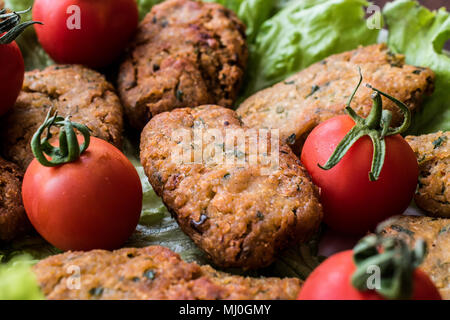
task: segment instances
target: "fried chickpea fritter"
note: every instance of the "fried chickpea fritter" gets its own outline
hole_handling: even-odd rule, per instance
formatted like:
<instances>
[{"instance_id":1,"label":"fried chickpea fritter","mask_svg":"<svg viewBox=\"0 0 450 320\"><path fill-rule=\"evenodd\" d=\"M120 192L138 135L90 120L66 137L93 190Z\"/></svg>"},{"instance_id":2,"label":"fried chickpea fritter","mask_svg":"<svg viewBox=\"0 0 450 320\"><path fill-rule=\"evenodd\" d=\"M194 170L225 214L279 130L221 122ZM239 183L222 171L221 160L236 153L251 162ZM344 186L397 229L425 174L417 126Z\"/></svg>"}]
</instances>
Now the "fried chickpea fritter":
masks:
<instances>
[{"instance_id":1,"label":"fried chickpea fritter","mask_svg":"<svg viewBox=\"0 0 450 320\"><path fill-rule=\"evenodd\" d=\"M238 93L246 64L248 55L245 39L245 27L233 12L218 4L184 0L170 0L154 6L141 23L130 49L130 53L121 66L118 78L118 88L127 115L132 125L140 130L154 116L159 113L182 107L196 107L203 104L212 103L228 107L232 105Z\"/></svg>"},{"instance_id":2,"label":"fried chickpea fritter","mask_svg":"<svg viewBox=\"0 0 450 320\"><path fill-rule=\"evenodd\" d=\"M19 168L14 164L0 158L0 241L8 241L12 240L18 236L25 234L32 227L25 212L22 202L21 189L23 174Z\"/></svg>"},{"instance_id":3,"label":"fried chickpea fritter","mask_svg":"<svg viewBox=\"0 0 450 320\"><path fill-rule=\"evenodd\" d=\"M51 106L62 116L71 116L72 120L86 125L92 130L92 135L105 140L119 147L121 146L123 123L123 116L122 107L112 85L105 80L104 76L95 71L77 65L54 65L42 71L38 70L26 73L23 88L13 109L0 120L0 145L3 156L9 160L18 164L22 169L26 169L33 158L30 145L31 138L44 120Z\"/></svg>"},{"instance_id":4,"label":"fried chickpea fritter","mask_svg":"<svg viewBox=\"0 0 450 320\"><path fill-rule=\"evenodd\" d=\"M272 153L279 158L279 168L271 171L272 164L250 162L249 146L235 145L230 148L216 141L197 141L181 145L188 150L202 147L202 151L217 145L235 162L218 161L210 164L204 159L198 163L176 163L173 159L173 151L180 147L182 141L172 135L175 130L185 129L191 135L195 129L217 130L224 139L235 130L242 130L241 134L245 135L244 127L233 110L209 105L196 108L177 109L154 117L146 126L141 137L141 161L151 184L156 192L163 200L184 232L201 248L205 251L216 265L223 267L242 267L246 269L265 267L274 261L275 254L285 247L308 239L317 230L322 218L322 209L318 199L318 193L298 159L286 145L282 145Z\"/></svg>"},{"instance_id":5,"label":"fried chickpea fritter","mask_svg":"<svg viewBox=\"0 0 450 320\"><path fill-rule=\"evenodd\" d=\"M382 223L378 229L380 233L389 236L400 237L406 240L413 247L416 240L420 238L424 239L427 243L428 247L428 253L424 261L419 268L428 274L439 290L443 298L450 301L450 219L425 217L405 216L396 216Z\"/></svg>"},{"instance_id":6,"label":"fried chickpea fritter","mask_svg":"<svg viewBox=\"0 0 450 320\"><path fill-rule=\"evenodd\" d=\"M410 66L405 64L403 56L391 54L385 44L377 44L332 56L305 69L282 82L255 94L242 103L237 111L247 126L257 128L275 128L280 129L281 139L292 145L295 153L299 153L306 137L312 129L322 122L337 115L344 113L345 106L359 79L358 66L361 67L364 79L363 84L368 83L402 101L412 110L418 108L424 96L431 94L434 89L434 73L429 69ZM371 90L363 85L358 91L351 106L361 116L367 116L372 106ZM398 108L392 102L383 97L383 107L393 111L393 125L398 125L402 118Z\"/></svg>"},{"instance_id":7,"label":"fried chickpea fritter","mask_svg":"<svg viewBox=\"0 0 450 320\"><path fill-rule=\"evenodd\" d=\"M450 132L438 132L436 133L419 136L409 136L405 138L416 154L419 164L420 171L419 180L419 187L415 195L415 201L418 206L432 216L450 218Z\"/></svg>"},{"instance_id":8,"label":"fried chickpea fritter","mask_svg":"<svg viewBox=\"0 0 450 320\"><path fill-rule=\"evenodd\" d=\"M168 300L216 300L221 299L244 300L296 299L302 283L297 279L259 278L251 278L231 275L217 271L208 266L200 266L195 263L184 262L178 255L166 248L158 246L151 246L140 249L133 248L116 250L112 252L99 250L87 252L70 252L50 257L40 262L33 268L45 296L49 299L133 299L145 300L149 299ZM68 285L73 273L71 266L76 266L80 268L80 276L81 286L80 290L70 289Z\"/></svg>"}]
</instances>

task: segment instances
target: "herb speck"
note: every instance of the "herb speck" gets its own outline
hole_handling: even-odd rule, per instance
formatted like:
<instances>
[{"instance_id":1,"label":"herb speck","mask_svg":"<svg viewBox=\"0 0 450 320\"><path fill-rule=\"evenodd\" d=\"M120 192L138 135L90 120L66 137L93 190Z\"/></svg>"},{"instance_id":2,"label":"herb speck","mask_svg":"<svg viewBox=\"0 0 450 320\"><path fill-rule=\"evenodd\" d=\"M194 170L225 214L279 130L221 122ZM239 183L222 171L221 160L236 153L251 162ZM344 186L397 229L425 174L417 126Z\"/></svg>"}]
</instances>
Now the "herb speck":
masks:
<instances>
[{"instance_id":1,"label":"herb speck","mask_svg":"<svg viewBox=\"0 0 450 320\"><path fill-rule=\"evenodd\" d=\"M92 288L89 290L89 294L93 296L101 296L103 294L104 290L102 287L94 287L96 288Z\"/></svg>"},{"instance_id":2,"label":"herb speck","mask_svg":"<svg viewBox=\"0 0 450 320\"><path fill-rule=\"evenodd\" d=\"M311 88L311 92L305 97L309 97L311 96L319 90L321 88L317 85L313 85Z\"/></svg>"},{"instance_id":3,"label":"herb speck","mask_svg":"<svg viewBox=\"0 0 450 320\"><path fill-rule=\"evenodd\" d=\"M155 272L153 270L149 269L147 270L143 273L143 275L144 277L150 280L153 280L155 277Z\"/></svg>"},{"instance_id":4,"label":"herb speck","mask_svg":"<svg viewBox=\"0 0 450 320\"><path fill-rule=\"evenodd\" d=\"M292 134L287 138L286 142L291 145L295 144L296 140L296 134L294 133Z\"/></svg>"},{"instance_id":5,"label":"herb speck","mask_svg":"<svg viewBox=\"0 0 450 320\"><path fill-rule=\"evenodd\" d=\"M184 93L183 92L182 90L177 90L176 92L176 96L177 100L181 102L183 98Z\"/></svg>"},{"instance_id":6,"label":"herb speck","mask_svg":"<svg viewBox=\"0 0 450 320\"><path fill-rule=\"evenodd\" d=\"M434 147L434 149L436 149L440 147L447 139L447 137L445 136L440 136L439 138L432 142L432 143Z\"/></svg>"}]
</instances>

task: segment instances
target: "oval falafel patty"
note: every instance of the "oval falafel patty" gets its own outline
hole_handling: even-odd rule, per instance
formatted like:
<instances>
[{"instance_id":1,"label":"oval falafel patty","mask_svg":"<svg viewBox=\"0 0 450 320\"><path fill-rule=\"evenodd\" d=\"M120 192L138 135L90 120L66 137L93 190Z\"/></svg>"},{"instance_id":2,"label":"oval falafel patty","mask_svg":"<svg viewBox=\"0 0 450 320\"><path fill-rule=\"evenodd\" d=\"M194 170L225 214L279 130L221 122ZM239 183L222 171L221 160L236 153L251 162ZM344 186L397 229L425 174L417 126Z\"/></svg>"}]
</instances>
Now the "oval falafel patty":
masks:
<instances>
[{"instance_id":1,"label":"oval falafel patty","mask_svg":"<svg viewBox=\"0 0 450 320\"><path fill-rule=\"evenodd\" d=\"M141 161L151 184L156 192L163 200L184 232L202 249L206 252L215 264L222 267L241 267L245 269L254 269L266 266L273 262L280 250L290 245L306 240L317 230L322 218L322 209L318 199L317 189L310 181L306 172L288 146L283 145L278 148L268 139L267 148L259 151L262 157L266 156L265 150L270 150L279 160L276 166L269 162L251 160L250 143L238 144L234 137L231 143L223 144L234 134L241 137L252 131L242 125L236 113L232 110L216 106L207 105L192 109L188 108L178 109L158 115L151 120L143 130L141 138ZM215 161L209 161L209 155L206 151L217 147L223 151L225 161L221 161L218 156ZM190 150L203 150L203 155L199 162L189 154ZM202 141L197 140L189 141L189 136L200 133L204 131ZM180 149L187 152L186 161L179 161ZM219 140L206 138L208 132L214 134ZM220 143L220 135L223 139Z\"/></svg>"},{"instance_id":2,"label":"oval falafel patty","mask_svg":"<svg viewBox=\"0 0 450 320\"><path fill-rule=\"evenodd\" d=\"M31 225L29 222L22 203L21 189L23 174L17 165L0 158L0 241L9 241L25 233L30 229Z\"/></svg>"},{"instance_id":3,"label":"oval falafel patty","mask_svg":"<svg viewBox=\"0 0 450 320\"><path fill-rule=\"evenodd\" d=\"M177 108L194 107L205 104L214 104L230 107L237 97L247 60L248 52L245 40L245 27L233 12L218 4L184 0L170 0L154 6L141 23L127 57L120 68L118 79L118 88L129 122L140 131L150 119L157 114Z\"/></svg>"},{"instance_id":4,"label":"oval falafel patty","mask_svg":"<svg viewBox=\"0 0 450 320\"><path fill-rule=\"evenodd\" d=\"M302 146L308 135L317 125L335 116L344 114L348 98L354 90L359 78L358 67L362 70L363 78L363 84L357 92L350 106L360 115L366 117L370 112L373 102L371 98L372 90L364 86L368 83L405 103L412 112L419 108L424 98L432 94L434 90L435 75L431 69L412 66L405 63L405 56L391 53L386 44L376 44L334 55L314 64L281 82L271 87L258 92L243 102L237 110L246 125L255 128L276 128L280 130L281 138L292 146L296 154L300 154ZM403 117L397 106L387 98L382 97L384 108L392 111L394 125L400 124Z\"/></svg>"},{"instance_id":5,"label":"oval falafel patty","mask_svg":"<svg viewBox=\"0 0 450 320\"><path fill-rule=\"evenodd\" d=\"M103 139L118 147L121 147L123 124L123 114L122 107L112 85L99 73L81 66L73 65L54 65L42 71L37 70L26 73L23 88L13 109L0 120L0 145L3 156L9 160L18 164L22 169L26 169L33 158L30 145L31 138L44 120L50 108L53 107L62 116L71 116L72 121L82 123L89 127L93 136Z\"/></svg>"},{"instance_id":6,"label":"oval falafel patty","mask_svg":"<svg viewBox=\"0 0 450 320\"><path fill-rule=\"evenodd\" d=\"M236 276L217 271L208 266L200 266L195 263L188 263L182 260L179 255L162 246L152 246L144 248L130 248L113 251L95 250L87 252L70 252L50 257L40 262L32 268L47 299L63 300L68 299L104 299L108 300L129 299L147 300L151 299L166 300L237 300L242 299L249 300L296 299L301 286L301 280L294 278L281 279L277 278L255 278ZM73 267L79 267L80 289L73 289L74 282Z\"/></svg>"},{"instance_id":7,"label":"oval falafel patty","mask_svg":"<svg viewBox=\"0 0 450 320\"><path fill-rule=\"evenodd\" d=\"M417 206L426 211L429 216L450 218L450 132L437 132L435 133L418 136L409 136L405 138L416 154L419 164L420 171L419 178L419 187L414 198Z\"/></svg>"}]
</instances>

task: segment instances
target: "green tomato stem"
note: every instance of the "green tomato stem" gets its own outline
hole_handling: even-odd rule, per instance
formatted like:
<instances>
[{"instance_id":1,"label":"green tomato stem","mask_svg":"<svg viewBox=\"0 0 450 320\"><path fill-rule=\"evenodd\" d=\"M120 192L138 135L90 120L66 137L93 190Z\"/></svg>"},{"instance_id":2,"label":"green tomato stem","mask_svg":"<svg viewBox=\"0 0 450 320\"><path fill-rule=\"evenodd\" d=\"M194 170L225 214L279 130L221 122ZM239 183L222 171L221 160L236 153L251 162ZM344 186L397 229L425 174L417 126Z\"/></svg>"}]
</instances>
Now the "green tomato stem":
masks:
<instances>
[{"instance_id":1,"label":"green tomato stem","mask_svg":"<svg viewBox=\"0 0 450 320\"><path fill-rule=\"evenodd\" d=\"M360 139L365 136L370 136L373 146L373 154L371 168L369 175L369 181L377 181L381 173L384 163L386 155L386 146L385 137L405 132L409 127L411 123L411 113L407 106L400 101L377 89L368 84L366 86L374 91L371 97L373 101L373 106L367 118L365 119L359 116L350 106L353 99L362 82L363 78L360 67L358 68L360 77L358 84L352 93L346 107L347 114L355 121L355 125L346 135L338 145L324 166L318 164L319 167L325 170L330 170L339 163L351 147ZM399 108L404 117L402 124L396 128L391 128L390 124L392 120L392 113L388 110L383 110L382 105L382 100L381 95L394 102Z\"/></svg>"},{"instance_id":2,"label":"green tomato stem","mask_svg":"<svg viewBox=\"0 0 450 320\"><path fill-rule=\"evenodd\" d=\"M423 261L426 255L426 242L421 239L417 240L415 247L412 251L404 240L397 238L382 237L375 235L369 235L360 241L353 250L354 254L353 258L357 268L351 278L352 284L355 288L361 291L374 290L386 299L410 299L413 294L413 275L414 271ZM368 281L372 274L369 270L373 269L373 267L379 268L380 286L373 289L368 287Z\"/></svg>"},{"instance_id":3,"label":"green tomato stem","mask_svg":"<svg viewBox=\"0 0 450 320\"><path fill-rule=\"evenodd\" d=\"M57 112L52 117L52 109L50 109L44 122L34 135L31 142L31 148L34 155L41 165L49 167L55 167L66 163L73 162L79 159L82 153L86 151L90 143L90 130L84 125L76 123L70 121L70 117L64 118L57 115ZM49 143L53 136L50 129L54 126L60 128L59 135L59 147L55 147ZM75 129L76 129L83 135L84 141L80 147ZM42 139L43 132L46 132L46 136ZM45 155L49 156L52 160L48 160Z\"/></svg>"},{"instance_id":4,"label":"green tomato stem","mask_svg":"<svg viewBox=\"0 0 450 320\"><path fill-rule=\"evenodd\" d=\"M40 22L34 21L30 21L20 24L21 19L20 15L28 12L32 9L30 8L27 10L16 12L9 12L5 9L0 10L0 17L3 21L0 22L0 34L6 33L0 37L0 44L8 44L12 42L28 27L34 24L43 24Z\"/></svg>"}]
</instances>

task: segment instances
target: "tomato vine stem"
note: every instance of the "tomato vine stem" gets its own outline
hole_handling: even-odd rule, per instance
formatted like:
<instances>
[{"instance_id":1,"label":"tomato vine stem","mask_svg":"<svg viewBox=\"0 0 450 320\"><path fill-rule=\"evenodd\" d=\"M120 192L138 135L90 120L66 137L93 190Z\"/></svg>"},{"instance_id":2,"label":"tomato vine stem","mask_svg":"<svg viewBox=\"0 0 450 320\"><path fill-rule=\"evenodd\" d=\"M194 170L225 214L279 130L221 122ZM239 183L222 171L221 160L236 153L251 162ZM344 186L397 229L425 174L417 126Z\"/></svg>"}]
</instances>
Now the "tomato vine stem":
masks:
<instances>
[{"instance_id":1,"label":"tomato vine stem","mask_svg":"<svg viewBox=\"0 0 450 320\"><path fill-rule=\"evenodd\" d=\"M30 21L21 23L21 15L30 11L31 7L28 9L23 11L13 12L8 12L7 9L0 9L0 35L3 34L0 38L0 44L8 44L12 42L28 27L34 24L42 24L41 22L35 21Z\"/></svg>"},{"instance_id":2,"label":"tomato vine stem","mask_svg":"<svg viewBox=\"0 0 450 320\"><path fill-rule=\"evenodd\" d=\"M354 253L353 258L357 269L352 276L352 285L357 289L361 291L374 290L383 297L389 299L408 299L412 298L413 292L413 275L414 271L423 261L426 255L427 249L426 242L422 239L417 240L414 248L410 249L407 243L403 240L399 238L384 237L377 235L369 235L360 241L353 250ZM379 267L379 286L368 288L368 280L374 274L369 271L375 267Z\"/></svg>"},{"instance_id":3,"label":"tomato vine stem","mask_svg":"<svg viewBox=\"0 0 450 320\"><path fill-rule=\"evenodd\" d=\"M386 155L386 145L385 138L389 136L403 133L408 129L411 123L411 112L405 104L393 97L373 87L369 84L365 85L373 91L371 97L374 103L367 118L360 117L350 106L363 80L363 76L360 68L358 68L359 74L359 81L356 87L353 91L346 106L346 113L354 120L355 125L346 135L338 145L324 166L318 164L318 166L324 170L330 170L339 163L351 147L360 139L365 136L369 136L372 142L373 148L373 154L371 168L369 175L369 180L374 181L378 180L383 167ZM392 113L388 110L383 110L382 101L382 95L397 105L404 117L402 124L398 127L394 128L390 127L392 119Z\"/></svg>"},{"instance_id":4,"label":"tomato vine stem","mask_svg":"<svg viewBox=\"0 0 450 320\"><path fill-rule=\"evenodd\" d=\"M34 135L31 142L31 148L34 155L41 165L48 167L55 167L60 165L78 160L81 154L86 151L90 143L90 131L88 127L84 125L70 121L70 116L65 118L57 115L57 111L53 116L53 109L50 109L44 122ZM60 128L59 135L59 147L53 146L50 142L53 137L51 130L53 126ZM76 129L82 134L84 141L80 147L75 129ZM41 137L46 130L46 135L42 140ZM50 160L45 156L46 155L50 156Z\"/></svg>"}]
</instances>

